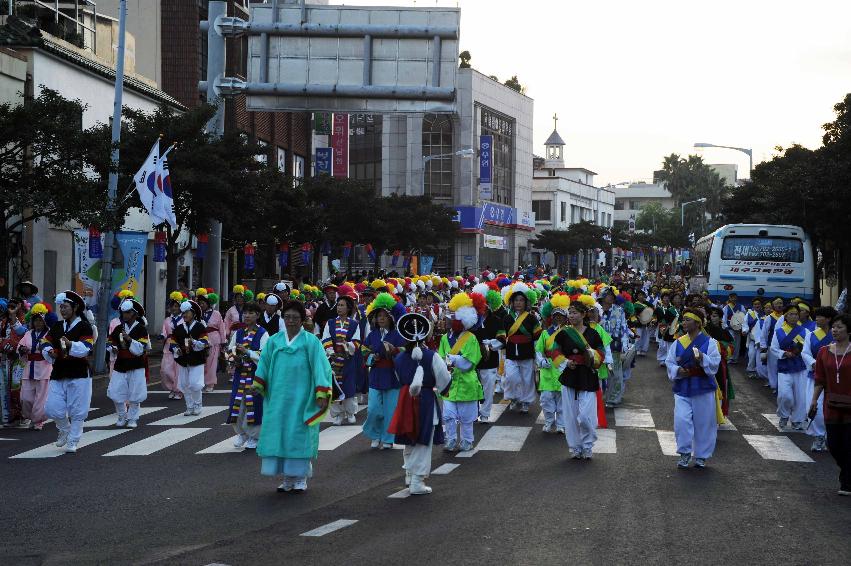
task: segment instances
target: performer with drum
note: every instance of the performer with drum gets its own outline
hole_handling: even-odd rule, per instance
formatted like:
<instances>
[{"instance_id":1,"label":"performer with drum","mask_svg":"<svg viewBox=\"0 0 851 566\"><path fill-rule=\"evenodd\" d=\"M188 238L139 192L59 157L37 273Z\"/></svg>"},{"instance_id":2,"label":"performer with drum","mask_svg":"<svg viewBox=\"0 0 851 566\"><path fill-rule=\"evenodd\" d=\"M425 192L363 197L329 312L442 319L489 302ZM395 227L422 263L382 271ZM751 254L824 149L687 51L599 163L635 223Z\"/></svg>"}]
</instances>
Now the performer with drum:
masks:
<instances>
[{"instance_id":1,"label":"performer with drum","mask_svg":"<svg viewBox=\"0 0 851 566\"><path fill-rule=\"evenodd\" d=\"M741 346L741 332L746 315L746 310L743 305L738 304L738 298L737 293L732 292L728 294L728 299L722 309L722 328L730 330L734 340L733 347L734 345L733 353L728 359L728 364L735 364L739 358Z\"/></svg>"}]
</instances>

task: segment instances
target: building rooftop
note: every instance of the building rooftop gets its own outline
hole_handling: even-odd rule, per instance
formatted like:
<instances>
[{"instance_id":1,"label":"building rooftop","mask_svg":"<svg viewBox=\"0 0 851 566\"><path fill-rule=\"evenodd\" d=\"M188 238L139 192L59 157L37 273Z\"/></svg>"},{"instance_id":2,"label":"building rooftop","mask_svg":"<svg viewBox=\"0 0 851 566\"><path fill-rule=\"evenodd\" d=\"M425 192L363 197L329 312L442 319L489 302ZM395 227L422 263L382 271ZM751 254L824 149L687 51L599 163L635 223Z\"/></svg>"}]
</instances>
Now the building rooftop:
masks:
<instances>
[{"instance_id":1,"label":"building rooftop","mask_svg":"<svg viewBox=\"0 0 851 566\"><path fill-rule=\"evenodd\" d=\"M564 141L555 129L554 130L546 141L544 145L565 145Z\"/></svg>"},{"instance_id":2,"label":"building rooftop","mask_svg":"<svg viewBox=\"0 0 851 566\"><path fill-rule=\"evenodd\" d=\"M71 62L90 71L114 81L115 77L115 69L99 58L65 41L44 32L38 28L35 21L23 17L10 16L0 30L0 46L15 48L28 48L41 49L53 55ZM163 91L159 89L151 82L137 75L125 74L124 79L125 87L159 101L181 109L186 109L181 103Z\"/></svg>"}]
</instances>

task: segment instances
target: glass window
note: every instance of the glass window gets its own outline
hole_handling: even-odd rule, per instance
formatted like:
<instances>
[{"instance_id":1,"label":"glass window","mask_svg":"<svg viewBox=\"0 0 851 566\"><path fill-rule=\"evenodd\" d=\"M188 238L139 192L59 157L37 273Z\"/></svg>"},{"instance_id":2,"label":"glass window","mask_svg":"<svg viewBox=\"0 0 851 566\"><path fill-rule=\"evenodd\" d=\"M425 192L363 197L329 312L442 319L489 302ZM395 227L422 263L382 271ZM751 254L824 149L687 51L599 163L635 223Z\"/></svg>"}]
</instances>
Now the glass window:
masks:
<instances>
[{"instance_id":1,"label":"glass window","mask_svg":"<svg viewBox=\"0 0 851 566\"><path fill-rule=\"evenodd\" d=\"M566 213L567 207L566 202L561 202L560 205L560 221L562 222L566 222L567 220L567 211Z\"/></svg>"},{"instance_id":2,"label":"glass window","mask_svg":"<svg viewBox=\"0 0 851 566\"><path fill-rule=\"evenodd\" d=\"M425 195L439 198L452 198L453 152L452 125L450 117L446 115L426 114L423 120L422 141L423 157L442 155L448 156L430 159L425 163L424 178Z\"/></svg>"},{"instance_id":3,"label":"glass window","mask_svg":"<svg viewBox=\"0 0 851 566\"><path fill-rule=\"evenodd\" d=\"M481 135L493 135L493 202L509 205L513 205L514 173L514 130L515 120L488 108L481 106Z\"/></svg>"},{"instance_id":4,"label":"glass window","mask_svg":"<svg viewBox=\"0 0 851 566\"><path fill-rule=\"evenodd\" d=\"M788 238L749 236L729 236L724 239L721 254L721 260L791 262L800 263L804 261L804 255L803 242L798 239Z\"/></svg>"},{"instance_id":5,"label":"glass window","mask_svg":"<svg viewBox=\"0 0 851 566\"><path fill-rule=\"evenodd\" d=\"M629 206L631 210L637 210L641 207L640 206L637 201L633 200L630 200L629 202Z\"/></svg>"},{"instance_id":6,"label":"glass window","mask_svg":"<svg viewBox=\"0 0 851 566\"><path fill-rule=\"evenodd\" d=\"M382 175L381 171L382 155L382 116L367 114L350 114L349 173L351 178L373 183L377 194L381 194Z\"/></svg>"},{"instance_id":7,"label":"glass window","mask_svg":"<svg viewBox=\"0 0 851 566\"><path fill-rule=\"evenodd\" d=\"M616 201L614 205L614 209L617 210L624 210L624 201L620 200L622 201Z\"/></svg>"},{"instance_id":8,"label":"glass window","mask_svg":"<svg viewBox=\"0 0 851 566\"><path fill-rule=\"evenodd\" d=\"M532 209L535 215L536 221L551 221L551 201L545 200L532 200Z\"/></svg>"}]
</instances>

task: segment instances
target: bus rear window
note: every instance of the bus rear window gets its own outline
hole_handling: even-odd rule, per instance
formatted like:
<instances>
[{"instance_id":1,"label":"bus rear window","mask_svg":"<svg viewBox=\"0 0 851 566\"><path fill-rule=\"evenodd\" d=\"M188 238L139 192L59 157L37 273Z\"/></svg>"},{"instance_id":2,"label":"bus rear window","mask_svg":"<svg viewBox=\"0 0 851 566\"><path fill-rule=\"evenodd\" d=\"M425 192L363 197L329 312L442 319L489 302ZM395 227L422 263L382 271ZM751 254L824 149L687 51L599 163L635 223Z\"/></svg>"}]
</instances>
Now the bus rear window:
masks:
<instances>
[{"instance_id":1,"label":"bus rear window","mask_svg":"<svg viewBox=\"0 0 851 566\"><path fill-rule=\"evenodd\" d=\"M804 255L803 243L800 239L788 238L770 238L755 236L729 236L724 239L721 254L721 260L756 261L790 262L803 263Z\"/></svg>"}]
</instances>

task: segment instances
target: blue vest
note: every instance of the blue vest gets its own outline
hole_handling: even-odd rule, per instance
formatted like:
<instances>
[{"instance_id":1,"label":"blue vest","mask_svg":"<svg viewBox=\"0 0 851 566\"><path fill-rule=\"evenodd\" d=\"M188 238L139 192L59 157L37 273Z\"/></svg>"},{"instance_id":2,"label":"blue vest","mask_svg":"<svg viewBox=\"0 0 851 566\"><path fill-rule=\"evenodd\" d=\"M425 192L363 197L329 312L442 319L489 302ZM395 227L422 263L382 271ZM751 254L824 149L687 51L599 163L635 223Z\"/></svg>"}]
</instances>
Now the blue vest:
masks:
<instances>
[{"instance_id":1,"label":"blue vest","mask_svg":"<svg viewBox=\"0 0 851 566\"><path fill-rule=\"evenodd\" d=\"M826 332L825 336L820 341L813 331L809 336L809 343L804 346L809 348L809 351L813 358L817 357L819 350L823 347L828 345L834 341L830 331ZM808 374L809 379L814 379L814 372L809 369Z\"/></svg>"},{"instance_id":2,"label":"blue vest","mask_svg":"<svg viewBox=\"0 0 851 566\"><path fill-rule=\"evenodd\" d=\"M692 371L693 375L675 379L673 383L672 389L675 394L685 397L690 397L716 390L717 386L714 375L707 375L701 365L696 362L692 348L697 348L702 354L706 354L711 343L709 336L701 332L688 347L684 347L680 339L676 340L673 344L676 349L676 359L678 365Z\"/></svg>"},{"instance_id":3,"label":"blue vest","mask_svg":"<svg viewBox=\"0 0 851 566\"><path fill-rule=\"evenodd\" d=\"M799 336L803 338L805 331L804 327L798 324L787 335L782 326L775 330L780 349L787 351L791 351L798 347L802 349L804 345L796 346L795 338ZM790 358L779 358L777 364L778 373L796 373L807 369L802 356L798 355Z\"/></svg>"}]
</instances>

